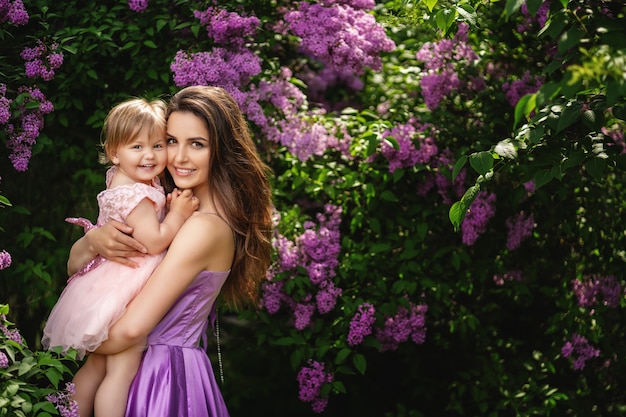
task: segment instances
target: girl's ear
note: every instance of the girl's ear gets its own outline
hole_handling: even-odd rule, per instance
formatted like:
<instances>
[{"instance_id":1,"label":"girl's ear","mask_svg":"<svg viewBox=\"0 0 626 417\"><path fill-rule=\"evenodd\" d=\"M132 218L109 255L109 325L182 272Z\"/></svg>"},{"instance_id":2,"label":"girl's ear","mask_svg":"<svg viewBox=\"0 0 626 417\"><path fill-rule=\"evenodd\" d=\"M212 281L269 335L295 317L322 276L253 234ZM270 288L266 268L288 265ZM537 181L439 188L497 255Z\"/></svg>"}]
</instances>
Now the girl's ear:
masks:
<instances>
[{"instance_id":1,"label":"girl's ear","mask_svg":"<svg viewBox=\"0 0 626 417\"><path fill-rule=\"evenodd\" d=\"M119 163L119 158L118 158L116 153L109 155L109 159L114 165L118 165Z\"/></svg>"}]
</instances>

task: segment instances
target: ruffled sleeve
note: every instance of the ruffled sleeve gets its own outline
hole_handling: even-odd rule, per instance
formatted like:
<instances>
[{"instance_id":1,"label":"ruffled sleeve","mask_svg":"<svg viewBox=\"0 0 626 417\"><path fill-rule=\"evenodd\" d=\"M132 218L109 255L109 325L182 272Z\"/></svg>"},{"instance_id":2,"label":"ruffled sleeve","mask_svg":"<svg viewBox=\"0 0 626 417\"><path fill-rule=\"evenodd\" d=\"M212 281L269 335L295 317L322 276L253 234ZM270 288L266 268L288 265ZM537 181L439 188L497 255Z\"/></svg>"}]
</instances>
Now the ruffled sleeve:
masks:
<instances>
[{"instance_id":1,"label":"ruffled sleeve","mask_svg":"<svg viewBox=\"0 0 626 417\"><path fill-rule=\"evenodd\" d=\"M153 204L160 220L162 219L163 211L165 204L165 197L162 188L156 188L153 186L141 183L137 183L130 185L124 185L105 190L98 194L97 198L99 207L98 225L101 225L110 220L116 220L121 222L125 222L127 217L130 213L144 198L148 198Z\"/></svg>"}]
</instances>

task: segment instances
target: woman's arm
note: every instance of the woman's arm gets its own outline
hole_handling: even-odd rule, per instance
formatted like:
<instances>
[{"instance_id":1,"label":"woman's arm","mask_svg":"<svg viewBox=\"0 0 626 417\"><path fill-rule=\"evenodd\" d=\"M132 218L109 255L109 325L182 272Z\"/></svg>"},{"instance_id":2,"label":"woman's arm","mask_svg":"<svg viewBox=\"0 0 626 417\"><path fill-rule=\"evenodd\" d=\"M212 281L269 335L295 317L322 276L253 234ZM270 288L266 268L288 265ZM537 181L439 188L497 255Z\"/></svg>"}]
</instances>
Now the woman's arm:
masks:
<instances>
[{"instance_id":1,"label":"woman's arm","mask_svg":"<svg viewBox=\"0 0 626 417\"><path fill-rule=\"evenodd\" d=\"M152 274L145 286L127 307L124 316L113 325L109 332L109 337L95 352L103 354L115 354L143 341L164 316L197 275L203 270L228 270L232 261L234 246L231 229L215 216L202 216L196 215L187 220L174 239L164 259Z\"/></svg>"},{"instance_id":2,"label":"woman's arm","mask_svg":"<svg viewBox=\"0 0 626 417\"><path fill-rule=\"evenodd\" d=\"M68 274L72 275L94 258L99 254L111 261L117 262L134 268L138 265L128 258L135 256L141 256L147 253L147 249L139 242L130 236L133 230L133 228L123 223L112 220L101 227L95 228L90 230L81 238L74 243L71 249L67 265Z\"/></svg>"}]
</instances>

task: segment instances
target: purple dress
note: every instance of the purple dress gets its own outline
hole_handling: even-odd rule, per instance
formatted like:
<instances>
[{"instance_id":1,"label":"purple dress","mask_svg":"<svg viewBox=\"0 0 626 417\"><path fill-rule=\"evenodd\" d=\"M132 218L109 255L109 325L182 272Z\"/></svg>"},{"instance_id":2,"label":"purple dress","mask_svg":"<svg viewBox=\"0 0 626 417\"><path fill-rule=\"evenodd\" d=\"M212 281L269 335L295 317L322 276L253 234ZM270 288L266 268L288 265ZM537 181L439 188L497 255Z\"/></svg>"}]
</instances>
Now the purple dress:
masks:
<instances>
[{"instance_id":1,"label":"purple dress","mask_svg":"<svg viewBox=\"0 0 626 417\"><path fill-rule=\"evenodd\" d=\"M228 412L216 381L210 361L206 353L200 346L200 340L206 335L209 325L209 319L215 300L228 276L229 272L215 272L203 271L197 276L148 337L147 348L130 389L125 417L228 417Z\"/></svg>"}]
</instances>

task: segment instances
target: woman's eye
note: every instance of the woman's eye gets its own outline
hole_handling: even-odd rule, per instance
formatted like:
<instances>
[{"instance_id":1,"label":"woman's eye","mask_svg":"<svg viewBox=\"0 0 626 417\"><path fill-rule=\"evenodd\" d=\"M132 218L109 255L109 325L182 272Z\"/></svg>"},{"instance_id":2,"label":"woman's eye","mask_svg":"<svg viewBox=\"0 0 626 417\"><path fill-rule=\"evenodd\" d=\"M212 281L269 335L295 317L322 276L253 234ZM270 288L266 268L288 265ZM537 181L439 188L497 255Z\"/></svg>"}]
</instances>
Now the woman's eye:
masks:
<instances>
[{"instance_id":1,"label":"woman's eye","mask_svg":"<svg viewBox=\"0 0 626 417\"><path fill-rule=\"evenodd\" d=\"M177 139L169 138L168 138L166 142L169 146L169 144L173 144L177 143L176 140Z\"/></svg>"},{"instance_id":2,"label":"woman's eye","mask_svg":"<svg viewBox=\"0 0 626 417\"><path fill-rule=\"evenodd\" d=\"M203 143L202 143L198 141L194 141L192 144L192 146L198 148L202 148L204 146Z\"/></svg>"}]
</instances>

